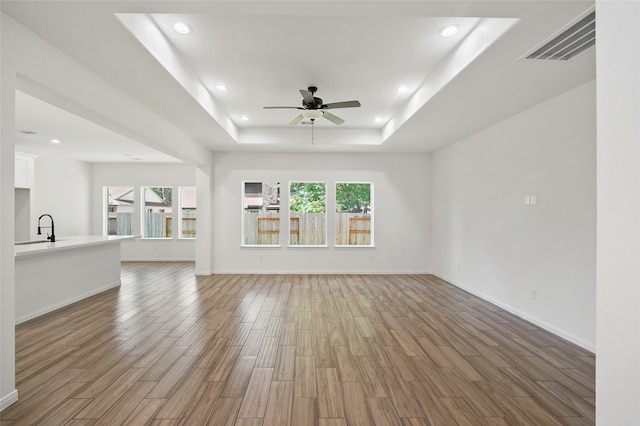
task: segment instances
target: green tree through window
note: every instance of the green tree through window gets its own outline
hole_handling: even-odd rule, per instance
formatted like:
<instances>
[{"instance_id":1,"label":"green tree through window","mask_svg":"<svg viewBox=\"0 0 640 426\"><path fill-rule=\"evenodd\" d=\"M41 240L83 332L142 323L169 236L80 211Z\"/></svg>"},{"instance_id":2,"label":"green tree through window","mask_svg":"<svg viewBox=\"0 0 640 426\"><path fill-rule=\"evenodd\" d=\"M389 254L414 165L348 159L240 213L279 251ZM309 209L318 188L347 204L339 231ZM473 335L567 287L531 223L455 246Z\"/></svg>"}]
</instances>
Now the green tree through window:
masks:
<instances>
[{"instance_id":1,"label":"green tree through window","mask_svg":"<svg viewBox=\"0 0 640 426\"><path fill-rule=\"evenodd\" d=\"M161 197L170 204L172 204L172 188L170 187L155 187L151 188L157 195Z\"/></svg>"},{"instance_id":2,"label":"green tree through window","mask_svg":"<svg viewBox=\"0 0 640 426\"><path fill-rule=\"evenodd\" d=\"M367 183L336 183L336 212L362 213L366 213L371 203L371 184Z\"/></svg>"},{"instance_id":3,"label":"green tree through window","mask_svg":"<svg viewBox=\"0 0 640 426\"><path fill-rule=\"evenodd\" d=\"M289 191L289 207L290 211L289 230L289 245L311 246L326 245L326 183L320 182L290 182Z\"/></svg>"},{"instance_id":4,"label":"green tree through window","mask_svg":"<svg viewBox=\"0 0 640 426\"><path fill-rule=\"evenodd\" d=\"M320 213L325 212L326 200L326 188L324 183L305 182L292 182L290 186L290 211L297 213Z\"/></svg>"},{"instance_id":5,"label":"green tree through window","mask_svg":"<svg viewBox=\"0 0 640 426\"><path fill-rule=\"evenodd\" d=\"M336 182L336 204L335 225L336 245L341 246L369 246L373 245L373 225L372 204L373 196L371 183Z\"/></svg>"}]
</instances>

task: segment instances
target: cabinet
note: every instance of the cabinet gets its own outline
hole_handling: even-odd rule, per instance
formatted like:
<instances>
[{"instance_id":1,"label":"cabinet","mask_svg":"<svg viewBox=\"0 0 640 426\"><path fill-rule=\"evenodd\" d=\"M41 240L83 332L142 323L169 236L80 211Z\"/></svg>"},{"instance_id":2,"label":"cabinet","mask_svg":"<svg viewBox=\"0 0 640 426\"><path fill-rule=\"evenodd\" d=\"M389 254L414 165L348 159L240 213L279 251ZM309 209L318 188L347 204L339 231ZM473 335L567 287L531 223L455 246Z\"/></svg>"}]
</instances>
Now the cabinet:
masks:
<instances>
[{"instance_id":1,"label":"cabinet","mask_svg":"<svg viewBox=\"0 0 640 426\"><path fill-rule=\"evenodd\" d=\"M34 170L34 158L30 156L22 154L15 154L15 188L32 188L33 184Z\"/></svg>"},{"instance_id":2,"label":"cabinet","mask_svg":"<svg viewBox=\"0 0 640 426\"><path fill-rule=\"evenodd\" d=\"M15 181L14 185L15 189L15 221L14 226L15 230L14 241L22 241L31 239L31 225L32 221L31 212L31 205L32 191L34 184L34 157L30 155L15 153Z\"/></svg>"}]
</instances>

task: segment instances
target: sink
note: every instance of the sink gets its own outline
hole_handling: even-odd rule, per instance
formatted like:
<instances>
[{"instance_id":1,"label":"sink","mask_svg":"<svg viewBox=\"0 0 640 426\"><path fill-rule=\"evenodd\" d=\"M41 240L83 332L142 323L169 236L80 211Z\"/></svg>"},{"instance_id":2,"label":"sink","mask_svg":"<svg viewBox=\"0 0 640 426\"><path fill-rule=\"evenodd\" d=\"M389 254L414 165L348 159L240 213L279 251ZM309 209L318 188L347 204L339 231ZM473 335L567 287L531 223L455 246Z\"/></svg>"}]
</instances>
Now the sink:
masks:
<instances>
[{"instance_id":1,"label":"sink","mask_svg":"<svg viewBox=\"0 0 640 426\"><path fill-rule=\"evenodd\" d=\"M26 245L44 243L50 243L50 241L45 239L41 240L32 240L15 242L14 244L17 245ZM60 241L64 241L56 239L56 242Z\"/></svg>"}]
</instances>

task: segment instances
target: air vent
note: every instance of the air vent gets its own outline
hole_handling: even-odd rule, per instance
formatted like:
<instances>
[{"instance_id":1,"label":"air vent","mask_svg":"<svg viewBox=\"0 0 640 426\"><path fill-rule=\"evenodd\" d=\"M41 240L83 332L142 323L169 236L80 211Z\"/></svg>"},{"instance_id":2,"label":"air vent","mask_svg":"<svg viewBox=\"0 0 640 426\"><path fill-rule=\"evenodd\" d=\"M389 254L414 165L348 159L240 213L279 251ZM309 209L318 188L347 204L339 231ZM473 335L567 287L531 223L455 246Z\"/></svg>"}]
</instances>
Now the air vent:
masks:
<instances>
[{"instance_id":1,"label":"air vent","mask_svg":"<svg viewBox=\"0 0 640 426\"><path fill-rule=\"evenodd\" d=\"M568 60L583 52L591 47L595 45L596 28L595 15L595 10L572 24L550 40L546 42L524 57L528 59L555 60Z\"/></svg>"},{"instance_id":2,"label":"air vent","mask_svg":"<svg viewBox=\"0 0 640 426\"><path fill-rule=\"evenodd\" d=\"M22 134L31 135L37 134L37 132L29 130L18 130L17 132Z\"/></svg>"}]
</instances>

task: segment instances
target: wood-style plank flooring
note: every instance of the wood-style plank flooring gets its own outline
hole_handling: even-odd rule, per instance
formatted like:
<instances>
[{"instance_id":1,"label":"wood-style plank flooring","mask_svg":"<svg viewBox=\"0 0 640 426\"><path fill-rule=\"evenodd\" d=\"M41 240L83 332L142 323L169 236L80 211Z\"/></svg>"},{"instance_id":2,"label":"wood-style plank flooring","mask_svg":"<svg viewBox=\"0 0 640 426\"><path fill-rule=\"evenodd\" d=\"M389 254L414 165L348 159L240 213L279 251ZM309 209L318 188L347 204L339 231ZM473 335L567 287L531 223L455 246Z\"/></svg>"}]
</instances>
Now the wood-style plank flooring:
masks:
<instances>
[{"instance_id":1,"label":"wood-style plank flooring","mask_svg":"<svg viewBox=\"0 0 640 426\"><path fill-rule=\"evenodd\" d=\"M219 275L196 278L193 262L124 262L122 286L16 327L17 386L20 400L0 414L1 425L116 425L120 424L187 425L405 425L573 425L594 424L595 362L594 355L463 291L431 275Z\"/></svg>"}]
</instances>

